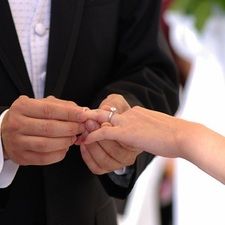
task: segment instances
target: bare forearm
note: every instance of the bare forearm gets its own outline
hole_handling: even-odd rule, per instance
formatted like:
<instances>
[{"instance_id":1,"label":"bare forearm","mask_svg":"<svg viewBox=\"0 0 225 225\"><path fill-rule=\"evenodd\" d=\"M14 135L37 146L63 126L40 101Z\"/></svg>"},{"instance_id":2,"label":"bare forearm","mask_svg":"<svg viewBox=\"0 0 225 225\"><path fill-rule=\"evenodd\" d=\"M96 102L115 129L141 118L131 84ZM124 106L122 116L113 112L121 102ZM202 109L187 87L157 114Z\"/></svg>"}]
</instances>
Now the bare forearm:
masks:
<instances>
[{"instance_id":1,"label":"bare forearm","mask_svg":"<svg viewBox=\"0 0 225 225\"><path fill-rule=\"evenodd\" d=\"M185 130L179 132L183 132L183 135L181 135L180 143L181 157L185 158L210 175L217 179L223 183L225 183L225 137L213 131L202 125L195 123L189 122L185 122Z\"/></svg>"}]
</instances>

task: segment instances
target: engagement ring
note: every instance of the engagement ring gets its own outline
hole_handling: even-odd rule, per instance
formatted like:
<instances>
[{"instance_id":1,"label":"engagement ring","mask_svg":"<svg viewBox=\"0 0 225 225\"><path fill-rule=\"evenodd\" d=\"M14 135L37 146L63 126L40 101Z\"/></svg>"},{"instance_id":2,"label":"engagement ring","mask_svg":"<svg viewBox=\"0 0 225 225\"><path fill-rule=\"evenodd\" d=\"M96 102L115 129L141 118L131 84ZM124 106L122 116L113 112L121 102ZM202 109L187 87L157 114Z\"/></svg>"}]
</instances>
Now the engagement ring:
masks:
<instances>
[{"instance_id":1,"label":"engagement ring","mask_svg":"<svg viewBox=\"0 0 225 225\"><path fill-rule=\"evenodd\" d=\"M117 111L118 110L114 107L112 107L111 106L110 111L108 118L108 122L111 123L111 120L113 116Z\"/></svg>"}]
</instances>

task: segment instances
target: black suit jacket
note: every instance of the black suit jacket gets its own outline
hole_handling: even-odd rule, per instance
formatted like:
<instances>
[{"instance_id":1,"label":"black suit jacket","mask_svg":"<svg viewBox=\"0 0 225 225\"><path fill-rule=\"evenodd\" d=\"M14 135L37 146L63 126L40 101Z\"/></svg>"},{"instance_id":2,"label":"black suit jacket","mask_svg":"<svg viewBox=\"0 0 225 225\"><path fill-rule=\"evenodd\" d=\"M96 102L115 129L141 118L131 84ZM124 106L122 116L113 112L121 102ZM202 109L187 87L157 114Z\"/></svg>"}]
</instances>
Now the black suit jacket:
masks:
<instances>
[{"instance_id":1,"label":"black suit jacket","mask_svg":"<svg viewBox=\"0 0 225 225\"><path fill-rule=\"evenodd\" d=\"M160 0L52 0L51 21L48 59L45 92L45 96L52 95L62 99L71 100L80 105L92 107L97 107L102 100L110 93L118 93L123 95L131 105L140 105L171 114L175 112L178 102L178 83L174 67L166 54L161 50L158 38L158 19ZM106 175L98 177L92 174L83 162L78 148L72 147L63 161L52 165L43 167L33 166L20 167L13 182L8 188L0 190L0 225L33 225L37 224L60 225L116 225L114 208L108 194L118 197L126 197L138 176L152 158L152 155L142 154L134 165L135 170L127 188L117 185ZM7 0L0 0L0 113L6 109L21 95L34 96L18 40Z\"/></svg>"}]
</instances>

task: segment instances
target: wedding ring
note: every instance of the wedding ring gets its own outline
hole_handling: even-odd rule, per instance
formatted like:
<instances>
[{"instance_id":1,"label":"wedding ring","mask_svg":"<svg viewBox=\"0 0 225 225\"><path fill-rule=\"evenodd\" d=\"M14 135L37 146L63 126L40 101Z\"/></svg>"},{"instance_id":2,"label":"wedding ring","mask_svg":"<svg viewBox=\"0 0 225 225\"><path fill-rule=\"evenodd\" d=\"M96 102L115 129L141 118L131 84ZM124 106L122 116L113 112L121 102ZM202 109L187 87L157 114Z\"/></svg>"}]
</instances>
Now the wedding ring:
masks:
<instances>
[{"instance_id":1,"label":"wedding ring","mask_svg":"<svg viewBox=\"0 0 225 225\"><path fill-rule=\"evenodd\" d=\"M112 107L111 106L110 111L108 118L108 122L110 123L113 116L117 111L118 110L114 107Z\"/></svg>"},{"instance_id":2,"label":"wedding ring","mask_svg":"<svg viewBox=\"0 0 225 225\"><path fill-rule=\"evenodd\" d=\"M84 112L90 109L87 107L83 107L83 109L82 109Z\"/></svg>"}]
</instances>

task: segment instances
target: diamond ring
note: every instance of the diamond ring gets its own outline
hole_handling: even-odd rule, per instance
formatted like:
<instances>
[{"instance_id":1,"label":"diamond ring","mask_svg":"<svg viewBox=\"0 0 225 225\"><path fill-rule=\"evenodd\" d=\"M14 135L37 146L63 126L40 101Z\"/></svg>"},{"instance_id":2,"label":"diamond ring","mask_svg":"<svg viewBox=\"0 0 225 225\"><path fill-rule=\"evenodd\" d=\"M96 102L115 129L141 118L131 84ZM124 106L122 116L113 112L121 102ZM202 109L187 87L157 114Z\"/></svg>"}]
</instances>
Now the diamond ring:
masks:
<instances>
[{"instance_id":1,"label":"diamond ring","mask_svg":"<svg viewBox=\"0 0 225 225\"><path fill-rule=\"evenodd\" d=\"M110 123L113 116L117 111L118 110L114 107L110 107L110 112L108 118L108 122Z\"/></svg>"}]
</instances>

